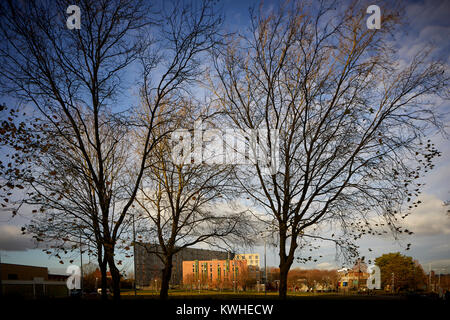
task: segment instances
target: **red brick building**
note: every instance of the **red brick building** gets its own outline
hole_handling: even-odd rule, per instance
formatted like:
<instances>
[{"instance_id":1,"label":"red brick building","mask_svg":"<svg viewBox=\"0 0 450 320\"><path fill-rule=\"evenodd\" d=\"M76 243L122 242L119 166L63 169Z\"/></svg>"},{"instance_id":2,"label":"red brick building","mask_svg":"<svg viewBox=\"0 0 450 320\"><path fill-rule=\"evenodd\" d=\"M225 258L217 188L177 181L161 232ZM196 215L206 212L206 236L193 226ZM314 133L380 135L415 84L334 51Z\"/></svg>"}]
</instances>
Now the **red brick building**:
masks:
<instances>
[{"instance_id":1,"label":"red brick building","mask_svg":"<svg viewBox=\"0 0 450 320\"><path fill-rule=\"evenodd\" d=\"M234 285L237 288L242 287L247 279L248 275L248 271L247 262L244 260L218 260L214 259L212 260L205 260L201 261L197 260L191 261L183 261L182 265L183 277L183 284L185 287L198 288L233 288Z\"/></svg>"}]
</instances>

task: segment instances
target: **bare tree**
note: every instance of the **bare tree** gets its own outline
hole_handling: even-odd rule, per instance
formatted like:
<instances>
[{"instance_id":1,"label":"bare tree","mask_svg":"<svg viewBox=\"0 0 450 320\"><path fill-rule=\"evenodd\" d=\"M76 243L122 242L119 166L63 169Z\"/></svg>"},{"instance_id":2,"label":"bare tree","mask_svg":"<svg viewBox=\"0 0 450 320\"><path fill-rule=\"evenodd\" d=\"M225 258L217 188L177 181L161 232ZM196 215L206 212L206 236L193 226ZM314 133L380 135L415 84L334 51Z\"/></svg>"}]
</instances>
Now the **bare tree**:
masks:
<instances>
[{"instance_id":1,"label":"bare tree","mask_svg":"<svg viewBox=\"0 0 450 320\"><path fill-rule=\"evenodd\" d=\"M103 172L108 190L111 211L108 216L102 215L101 206L92 175L85 159L72 144L67 144L67 138L50 129L51 125L45 126L46 122L40 120L40 129L41 140L34 145L40 151L29 167L33 169L20 177L29 186L25 202L38 208L33 210L34 214L31 221L27 227L27 232L34 234L34 238L39 242L45 240L48 245L44 251L57 257L63 264L62 255L73 251L92 254L96 257L102 276L101 282L102 294L106 299L107 274L107 262L104 245L105 237L110 230L104 228L104 219L107 219L108 227L113 229L123 204L129 200L128 184L133 182L127 167L127 162L131 156L128 147L127 128L115 122L103 123L99 132L102 137L102 146L109 151L110 156L105 157L103 163ZM89 121L87 114L84 119L84 130L92 130L86 135L91 136L94 128L93 121ZM115 238L120 239L123 232L127 230L129 219L124 219ZM89 157L95 165L95 150L87 143ZM116 243L117 249L123 248L120 243Z\"/></svg>"},{"instance_id":2,"label":"bare tree","mask_svg":"<svg viewBox=\"0 0 450 320\"><path fill-rule=\"evenodd\" d=\"M172 142L183 143L192 140L176 131L171 135L172 141L167 135L158 146L154 148L148 160L148 169L144 175L142 187L136 200L139 205L137 211L141 213L140 228L140 234L153 245L145 246L146 252L157 255L163 265L160 295L161 299L167 299L170 279L172 274L173 258L176 253L188 247L203 243L213 244L224 247L229 247L228 243L239 241L241 245L246 242L250 243L249 236L251 228L247 215L226 204L235 197L232 177L233 165L195 163L191 157L191 144L184 150L184 154L178 153ZM177 129L187 128L195 122L198 107L190 102L177 103L182 106L174 116L170 125ZM185 130L184 134L191 135L192 131Z\"/></svg>"},{"instance_id":3,"label":"bare tree","mask_svg":"<svg viewBox=\"0 0 450 320\"><path fill-rule=\"evenodd\" d=\"M47 162L37 161L33 172L39 179L32 176L27 180L35 188L30 203L43 205L42 211L50 210L61 219L72 218L70 223L87 233L84 238L95 241L102 275L106 275L106 262L111 271L115 299L120 298L120 273L115 261L116 246L129 220L127 214L134 201L146 167L148 157L152 149L164 135L160 130L156 136L154 129L164 122L164 114L159 110L167 96L176 97L185 93L189 84L197 76L200 64L199 55L213 45L220 19L215 16L213 3L207 0L200 3L174 2L162 4L160 15L154 15L145 1L120 0L99 2L86 0L79 3L82 15L82 27L78 30L67 30L64 14L70 3L66 1L17 3L12 1L2 4L0 29L2 40L0 73L4 92L34 106L45 122L45 135L54 142L45 155ZM127 84L125 73L138 66L142 77L140 95L149 118L142 123L129 105L124 108L119 103L127 96L121 95ZM53 233L43 233L45 216L36 230L40 239L49 234L50 241L70 229L55 228ZM129 140L131 128L138 130L143 138L139 146Z\"/></svg>"},{"instance_id":4,"label":"bare tree","mask_svg":"<svg viewBox=\"0 0 450 320\"><path fill-rule=\"evenodd\" d=\"M149 41L136 35L139 31L143 32L150 22L148 15L148 6L142 1L83 1L79 4L83 15L83 27L78 30L67 30L64 14L69 5L67 1L48 2L44 1L21 3L14 2L2 3L0 31L4 45L1 50L2 58L1 74L4 92L34 106L46 122L49 139L52 133L56 135L59 147L72 151L87 170L77 171L81 166L69 168L35 168L35 172L55 176L58 170L71 170L87 180L88 190L93 191L94 203L101 218L92 220L98 225L97 244L103 246L104 258L108 264L113 278L115 299L120 297L119 284L120 275L114 260L114 250L120 228L137 190L141 175L133 176L134 193L121 207L116 217L112 220L112 197L114 184L110 175L119 171L114 160L115 145L125 141L110 141L109 136L103 136L102 128L120 126L117 116L116 99L124 84L120 77L123 71L148 49ZM147 129L149 139L140 162L142 171L151 143L151 134L154 124L149 123ZM55 190L45 190L48 185L42 184L34 188L51 195ZM66 193L59 193L60 200L72 201ZM102 274L106 275L106 264L101 262ZM31 179L34 185L43 179Z\"/></svg>"},{"instance_id":5,"label":"bare tree","mask_svg":"<svg viewBox=\"0 0 450 320\"><path fill-rule=\"evenodd\" d=\"M433 168L432 158L440 154L430 142L423 144L429 129L440 125L433 104L425 99L441 92L448 83L444 65L430 59L427 51L422 51L406 64L400 64L388 33L394 33L398 17L387 5L383 10L383 27L379 30L367 30L365 9L354 3L347 5L340 2L327 3L322 1L313 7L297 2L271 10L251 11L251 26L248 32L230 38L226 47L214 53L215 75L211 77L212 90L216 92L217 102L227 114L232 125L242 130L267 128L267 136L259 136L260 149L270 155L279 150L279 163L274 163L275 158L254 162L250 171L247 166L237 176L241 187L253 201L277 222L276 232L279 240L280 278L279 297L286 298L288 272L294 260L299 243L313 237L333 241L340 247L356 255L357 247L352 243L365 233L377 234L383 226L395 232L410 231L399 228L398 219L420 201L411 203L420 190L418 180L423 173ZM272 132L279 133L279 147L273 137ZM264 166L273 169L264 175ZM333 230L324 235L321 230Z\"/></svg>"}]
</instances>

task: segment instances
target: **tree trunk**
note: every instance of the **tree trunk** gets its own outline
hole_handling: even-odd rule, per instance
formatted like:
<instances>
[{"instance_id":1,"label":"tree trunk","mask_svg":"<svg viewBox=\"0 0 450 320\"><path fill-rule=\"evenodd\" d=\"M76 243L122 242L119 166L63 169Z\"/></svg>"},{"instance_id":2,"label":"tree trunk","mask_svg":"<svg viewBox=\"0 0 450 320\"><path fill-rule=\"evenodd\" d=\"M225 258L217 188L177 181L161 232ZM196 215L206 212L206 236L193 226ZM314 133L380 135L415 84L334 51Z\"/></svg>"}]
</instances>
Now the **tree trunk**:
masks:
<instances>
[{"instance_id":1,"label":"tree trunk","mask_svg":"<svg viewBox=\"0 0 450 320\"><path fill-rule=\"evenodd\" d=\"M162 271L162 280L160 294L160 299L163 300L167 300L168 298L168 293L170 280L171 278L173 264L172 266L172 256L168 257L167 258L166 262Z\"/></svg>"},{"instance_id":2,"label":"tree trunk","mask_svg":"<svg viewBox=\"0 0 450 320\"><path fill-rule=\"evenodd\" d=\"M101 298L102 300L106 300L108 299L107 292L107 264L105 260L99 259L99 266L101 274Z\"/></svg>"},{"instance_id":3,"label":"tree trunk","mask_svg":"<svg viewBox=\"0 0 450 320\"><path fill-rule=\"evenodd\" d=\"M103 248L101 244L100 243L97 247L97 259L101 275L100 283L101 293L101 299L103 300L107 300L108 296L107 295L107 262L103 254Z\"/></svg>"},{"instance_id":4,"label":"tree trunk","mask_svg":"<svg viewBox=\"0 0 450 320\"><path fill-rule=\"evenodd\" d=\"M295 250L297 246L296 242L293 240L291 240L290 246L288 254L286 254L286 231L285 224L280 225L280 249L279 253L280 261L279 267L280 269L280 279L279 294L279 298L284 300L287 296L287 285L288 273L293 262Z\"/></svg>"},{"instance_id":5,"label":"tree trunk","mask_svg":"<svg viewBox=\"0 0 450 320\"><path fill-rule=\"evenodd\" d=\"M120 273L118 269L115 264L114 257L114 250L112 245L108 245L108 246L105 250L105 257L108 263L112 279L113 299L116 300L120 300Z\"/></svg>"},{"instance_id":6,"label":"tree trunk","mask_svg":"<svg viewBox=\"0 0 450 320\"><path fill-rule=\"evenodd\" d=\"M287 295L287 280L288 274L290 267L290 265L285 261L282 266L281 262L280 265L280 281L279 294L279 298L284 299L282 300L286 299Z\"/></svg>"},{"instance_id":7,"label":"tree trunk","mask_svg":"<svg viewBox=\"0 0 450 320\"><path fill-rule=\"evenodd\" d=\"M115 265L114 261L111 262L113 263L109 263L109 266L112 278L113 295L113 299L116 300L120 300L120 273L118 269Z\"/></svg>"}]
</instances>

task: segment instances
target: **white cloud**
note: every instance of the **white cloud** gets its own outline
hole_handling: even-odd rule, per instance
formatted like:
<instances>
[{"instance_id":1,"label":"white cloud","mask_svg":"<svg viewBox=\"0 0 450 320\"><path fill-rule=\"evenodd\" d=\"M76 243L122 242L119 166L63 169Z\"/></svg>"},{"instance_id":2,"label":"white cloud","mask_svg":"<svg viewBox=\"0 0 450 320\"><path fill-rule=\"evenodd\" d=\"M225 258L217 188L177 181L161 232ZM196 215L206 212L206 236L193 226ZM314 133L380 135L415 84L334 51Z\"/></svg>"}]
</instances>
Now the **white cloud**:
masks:
<instances>
[{"instance_id":1,"label":"white cloud","mask_svg":"<svg viewBox=\"0 0 450 320\"><path fill-rule=\"evenodd\" d=\"M418 198L423 202L411 212L413 213L405 219L404 225L417 235L437 235L441 234L446 235L450 234L450 218L447 213L447 208L443 206L443 201L435 196L426 194Z\"/></svg>"},{"instance_id":2,"label":"white cloud","mask_svg":"<svg viewBox=\"0 0 450 320\"><path fill-rule=\"evenodd\" d=\"M318 269L325 270L336 269L337 267L336 268L335 264L328 262L323 262L316 265L317 270Z\"/></svg>"},{"instance_id":3,"label":"white cloud","mask_svg":"<svg viewBox=\"0 0 450 320\"><path fill-rule=\"evenodd\" d=\"M25 251L29 249L33 249L37 247L36 246L32 239L29 235L23 235L19 227L14 225L8 225L0 225L0 249L7 251Z\"/></svg>"}]
</instances>

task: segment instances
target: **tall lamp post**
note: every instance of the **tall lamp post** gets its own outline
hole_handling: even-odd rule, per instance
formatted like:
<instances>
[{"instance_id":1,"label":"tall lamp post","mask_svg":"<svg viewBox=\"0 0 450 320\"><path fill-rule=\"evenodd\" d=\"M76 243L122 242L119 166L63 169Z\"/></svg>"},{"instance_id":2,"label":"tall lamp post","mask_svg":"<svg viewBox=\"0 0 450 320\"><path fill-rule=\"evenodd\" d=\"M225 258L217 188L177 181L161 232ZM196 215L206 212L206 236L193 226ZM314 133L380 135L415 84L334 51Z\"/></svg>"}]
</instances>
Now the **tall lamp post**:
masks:
<instances>
[{"instance_id":1,"label":"tall lamp post","mask_svg":"<svg viewBox=\"0 0 450 320\"><path fill-rule=\"evenodd\" d=\"M233 251L233 257L231 269L233 276L233 290L234 294L236 291L236 287L235 285L236 281L236 277L235 270L236 272L235 256Z\"/></svg>"},{"instance_id":2,"label":"tall lamp post","mask_svg":"<svg viewBox=\"0 0 450 320\"><path fill-rule=\"evenodd\" d=\"M357 291L358 295L360 291L360 279L361 269L360 264L361 260L362 259L358 258L358 276Z\"/></svg>"},{"instance_id":3,"label":"tall lamp post","mask_svg":"<svg viewBox=\"0 0 450 320\"><path fill-rule=\"evenodd\" d=\"M136 281L137 276L136 259L136 237L135 222L135 218L134 213L132 217L133 235L133 255L134 273L134 296L138 295L137 294L137 290Z\"/></svg>"},{"instance_id":4,"label":"tall lamp post","mask_svg":"<svg viewBox=\"0 0 450 320\"><path fill-rule=\"evenodd\" d=\"M2 281L1 266L1 251L0 253L0 297L4 296L3 295L3 288Z\"/></svg>"},{"instance_id":5,"label":"tall lamp post","mask_svg":"<svg viewBox=\"0 0 450 320\"><path fill-rule=\"evenodd\" d=\"M431 267L431 263L429 263L429 291L433 291L432 288L431 283L432 285L432 280Z\"/></svg>"},{"instance_id":6,"label":"tall lamp post","mask_svg":"<svg viewBox=\"0 0 450 320\"><path fill-rule=\"evenodd\" d=\"M83 260L82 243L82 230L80 227L80 236L79 234L80 242L80 252L81 276L80 282L81 288L81 298L83 295Z\"/></svg>"},{"instance_id":7,"label":"tall lamp post","mask_svg":"<svg viewBox=\"0 0 450 320\"><path fill-rule=\"evenodd\" d=\"M264 294L267 295L267 258L266 251L267 235L268 231L269 233L269 228L267 227L264 231L260 233L264 240L264 274L265 272L264 281Z\"/></svg>"},{"instance_id":8,"label":"tall lamp post","mask_svg":"<svg viewBox=\"0 0 450 320\"><path fill-rule=\"evenodd\" d=\"M445 271L445 269L441 268L439 268L438 271L439 272L438 275L438 287L440 291L441 285L441 271Z\"/></svg>"},{"instance_id":9,"label":"tall lamp post","mask_svg":"<svg viewBox=\"0 0 450 320\"><path fill-rule=\"evenodd\" d=\"M267 265L266 248L266 237L264 237L264 268L265 276L264 287L265 285L264 291L266 297L267 294Z\"/></svg>"},{"instance_id":10,"label":"tall lamp post","mask_svg":"<svg viewBox=\"0 0 450 320\"><path fill-rule=\"evenodd\" d=\"M395 273L392 273L392 292L395 293Z\"/></svg>"}]
</instances>

